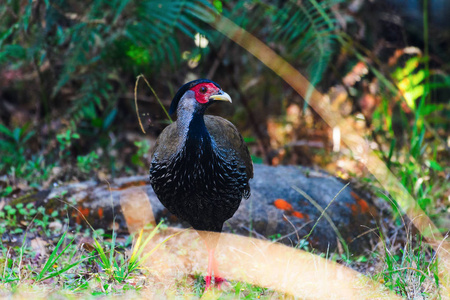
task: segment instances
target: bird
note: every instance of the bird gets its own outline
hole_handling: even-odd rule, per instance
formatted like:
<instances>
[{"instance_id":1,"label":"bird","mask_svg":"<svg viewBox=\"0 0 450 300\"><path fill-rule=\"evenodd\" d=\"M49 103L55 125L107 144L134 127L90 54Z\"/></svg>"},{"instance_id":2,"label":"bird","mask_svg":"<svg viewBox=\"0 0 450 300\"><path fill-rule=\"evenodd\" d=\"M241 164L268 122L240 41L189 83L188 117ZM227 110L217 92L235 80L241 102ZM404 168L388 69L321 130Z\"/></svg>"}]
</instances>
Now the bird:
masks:
<instances>
[{"instance_id":1,"label":"bird","mask_svg":"<svg viewBox=\"0 0 450 300\"><path fill-rule=\"evenodd\" d=\"M218 270L217 264L214 253L224 222L232 217L238 208L243 198L248 199L250 195L250 188L249 181L253 176L253 165L249 151L241 135L235 126L229 121L219 116L205 115L205 111L211 104L224 101L232 103L232 98L216 83L207 79L198 79L184 84L176 93L171 103L169 111L170 116L176 113L177 120L165 128L157 139L151 155L150 174L150 182L156 195L162 204L173 214L191 225L205 242L208 252L208 267L205 279L205 290L210 289L213 271L215 283L219 288L224 281Z\"/></svg>"}]
</instances>

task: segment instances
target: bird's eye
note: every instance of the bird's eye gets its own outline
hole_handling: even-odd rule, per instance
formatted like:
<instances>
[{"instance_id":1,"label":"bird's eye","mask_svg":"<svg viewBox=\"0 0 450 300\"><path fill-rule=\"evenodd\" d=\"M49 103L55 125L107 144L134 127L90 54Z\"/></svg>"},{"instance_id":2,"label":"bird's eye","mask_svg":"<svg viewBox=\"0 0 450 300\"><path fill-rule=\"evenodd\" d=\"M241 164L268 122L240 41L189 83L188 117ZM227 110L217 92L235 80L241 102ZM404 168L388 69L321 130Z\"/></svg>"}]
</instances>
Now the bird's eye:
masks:
<instances>
[{"instance_id":1,"label":"bird's eye","mask_svg":"<svg viewBox=\"0 0 450 300\"><path fill-rule=\"evenodd\" d=\"M206 93L207 89L207 88L203 86L200 88L200 92L202 93Z\"/></svg>"}]
</instances>

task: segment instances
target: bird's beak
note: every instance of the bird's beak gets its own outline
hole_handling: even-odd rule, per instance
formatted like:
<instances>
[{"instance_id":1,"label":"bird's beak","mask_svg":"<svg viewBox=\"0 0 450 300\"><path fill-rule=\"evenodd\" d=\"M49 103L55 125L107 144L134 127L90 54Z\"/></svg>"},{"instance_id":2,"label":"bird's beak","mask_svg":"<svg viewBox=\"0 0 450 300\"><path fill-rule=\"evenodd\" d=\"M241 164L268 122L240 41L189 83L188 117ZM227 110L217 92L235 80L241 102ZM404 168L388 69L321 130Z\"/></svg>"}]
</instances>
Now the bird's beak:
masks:
<instances>
[{"instance_id":1,"label":"bird's beak","mask_svg":"<svg viewBox=\"0 0 450 300\"><path fill-rule=\"evenodd\" d=\"M231 103L232 103L232 100L230 96L225 92L221 90L220 90L215 94L210 96L209 99L210 101L213 100L227 101Z\"/></svg>"}]
</instances>

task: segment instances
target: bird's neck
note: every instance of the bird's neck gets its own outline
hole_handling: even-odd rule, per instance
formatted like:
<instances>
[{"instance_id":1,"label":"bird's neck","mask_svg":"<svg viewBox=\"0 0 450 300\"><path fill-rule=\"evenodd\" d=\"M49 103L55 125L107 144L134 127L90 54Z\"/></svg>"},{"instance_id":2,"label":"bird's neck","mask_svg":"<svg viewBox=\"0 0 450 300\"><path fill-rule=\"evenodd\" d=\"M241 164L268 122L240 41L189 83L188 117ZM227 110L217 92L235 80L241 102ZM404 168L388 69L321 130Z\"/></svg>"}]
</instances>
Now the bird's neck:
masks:
<instances>
[{"instance_id":1,"label":"bird's neck","mask_svg":"<svg viewBox=\"0 0 450 300\"><path fill-rule=\"evenodd\" d=\"M211 144L211 137L206 127L203 113L194 113L189 115L180 115L177 121L178 130L182 139L182 144L192 146L197 148L202 145Z\"/></svg>"},{"instance_id":2,"label":"bird's neck","mask_svg":"<svg viewBox=\"0 0 450 300\"><path fill-rule=\"evenodd\" d=\"M209 133L207 130L204 120L204 115L202 114L194 114L189 126L188 134L188 138L195 139L193 140L204 139L205 137L209 137Z\"/></svg>"}]
</instances>

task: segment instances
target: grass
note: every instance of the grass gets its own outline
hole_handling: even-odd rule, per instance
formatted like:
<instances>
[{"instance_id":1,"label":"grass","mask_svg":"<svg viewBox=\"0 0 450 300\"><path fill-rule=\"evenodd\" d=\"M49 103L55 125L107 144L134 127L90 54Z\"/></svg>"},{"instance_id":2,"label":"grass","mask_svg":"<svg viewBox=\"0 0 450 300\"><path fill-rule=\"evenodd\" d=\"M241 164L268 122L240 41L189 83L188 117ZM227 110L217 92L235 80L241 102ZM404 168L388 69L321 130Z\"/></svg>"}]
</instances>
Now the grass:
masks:
<instances>
[{"instance_id":1,"label":"grass","mask_svg":"<svg viewBox=\"0 0 450 300\"><path fill-rule=\"evenodd\" d=\"M37 210L18 204L14 207L3 207L4 218L2 226L9 234L13 228L19 228L22 223L27 225L24 230L11 233L11 237L23 237L14 243L1 242L0 273L0 294L11 295L19 295L23 293L41 293L43 298L48 294L71 298L75 295L90 298L109 296L132 295L154 291L166 297L177 296L200 298L205 292L203 276L196 274L186 274L170 284L170 288L162 287L147 260L158 251L169 251L161 247L170 237L158 242L153 242L156 233L167 229L161 222L155 227L140 231L132 244L132 237L127 235L119 235L115 232L108 234L101 230L85 229L78 225L64 224L65 219L57 220L65 214L62 210L48 214L41 209ZM380 241L370 254L358 257L348 256L344 253L316 253L321 256L348 266L361 270L375 281L382 283L391 290L408 299L420 297L438 297L439 287L437 260L431 248L410 234L403 237L382 236L384 231L380 230ZM271 289L233 280L227 289L219 293L220 297L247 299L285 298L290 296ZM298 248L314 252L305 244ZM43 247L36 246L37 242L44 243ZM19 210L21 218L15 218ZM62 226L55 226L58 221Z\"/></svg>"},{"instance_id":2,"label":"grass","mask_svg":"<svg viewBox=\"0 0 450 300\"><path fill-rule=\"evenodd\" d=\"M374 277L385 284L388 287L407 299L416 299L420 297L435 298L439 291L439 287L438 266L436 258L433 254L433 250L423 244L419 237L418 242L409 241L405 246L399 249L398 254L393 254L385 248L384 259L384 269L380 274L376 274Z\"/></svg>"},{"instance_id":3,"label":"grass","mask_svg":"<svg viewBox=\"0 0 450 300\"><path fill-rule=\"evenodd\" d=\"M35 210L28 205L24 210L23 203L18 203L16 207L4 206L1 212L6 218L2 219L1 225L3 236L0 246L2 253L0 260L0 288L13 293L22 287L27 285L40 286L44 289L49 288L64 291L80 292L89 290L92 295L108 294L116 292L112 282L136 291L141 287L133 283L134 277L142 273L142 265L154 251L155 251L165 242L157 244L150 252L143 254L144 249L161 227L162 223L153 228L149 232L142 230L138 236L135 244L131 249L131 254L127 254L128 240L118 242L117 235L114 231L110 237L101 230L94 231L92 228L83 230L81 226L49 226L49 222L55 223L58 215L65 215L60 211L54 211L50 216L42 209ZM13 242L19 236L23 236L21 244ZM19 224L27 224L27 228L23 231ZM6 235L10 237L10 244L5 241ZM87 237L92 243L86 241ZM22 213L16 214L17 210ZM18 220L17 216L23 217Z\"/></svg>"},{"instance_id":4,"label":"grass","mask_svg":"<svg viewBox=\"0 0 450 300\"><path fill-rule=\"evenodd\" d=\"M32 293L41 297L54 296L71 298L75 295L86 297L102 297L106 295L123 295L128 292L134 294L145 288L150 288L151 284L145 283L150 271L144 264L172 235L148 249L148 245L158 232L166 229L162 222L155 226L142 229L137 236L133 245L131 243L131 236L122 236L119 240L117 233L113 231L110 235L101 230L85 229L78 225L48 226L56 222L61 224L68 219L59 220L57 216L63 216L67 206L62 206L60 211L55 211L49 214L42 208L34 209L31 204L24 207L21 202L14 207L8 205L4 206L0 212L2 216L0 227L4 238L7 234L12 239L22 236L21 242L7 243L3 237L0 245L1 253L0 260L0 295L20 295ZM204 291L204 277L196 274L193 278L186 276L184 281L178 283L177 288L182 294L200 297ZM230 295L237 295L250 300L256 295L262 295L269 290L243 283L237 282L231 284ZM35 243L42 243L43 247L37 247ZM26 224L26 228L21 229L21 225Z\"/></svg>"}]
</instances>

